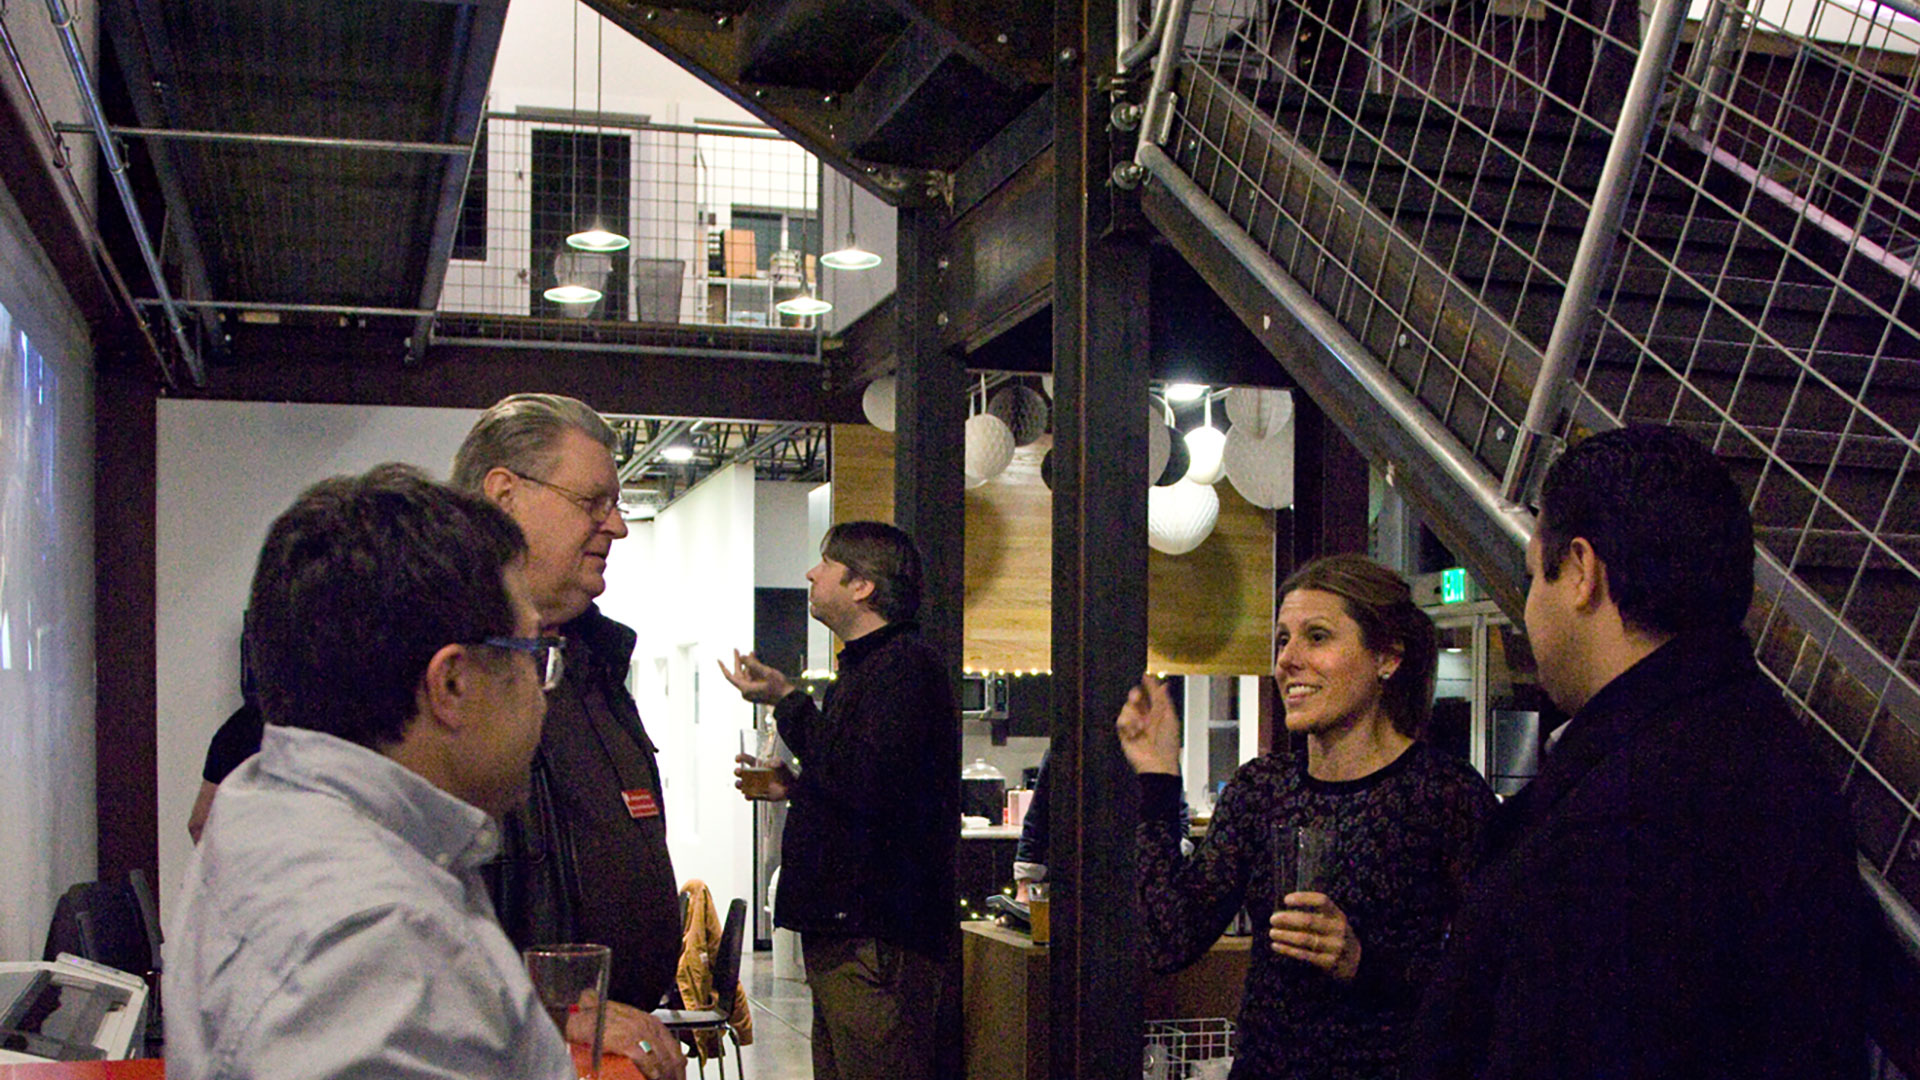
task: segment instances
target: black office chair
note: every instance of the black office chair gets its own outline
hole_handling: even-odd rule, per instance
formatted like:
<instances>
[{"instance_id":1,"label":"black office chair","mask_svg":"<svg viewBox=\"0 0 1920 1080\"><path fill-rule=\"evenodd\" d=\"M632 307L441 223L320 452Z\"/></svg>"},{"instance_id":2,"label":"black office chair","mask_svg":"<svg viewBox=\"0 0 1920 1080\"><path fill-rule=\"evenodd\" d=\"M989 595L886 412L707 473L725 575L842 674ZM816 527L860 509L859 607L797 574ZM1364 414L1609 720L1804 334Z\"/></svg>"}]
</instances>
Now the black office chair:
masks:
<instances>
[{"instance_id":1,"label":"black office chair","mask_svg":"<svg viewBox=\"0 0 1920 1080\"><path fill-rule=\"evenodd\" d=\"M60 953L70 953L131 974L143 976L160 971L161 944L157 915L143 872L135 868L126 883L89 882L73 885L58 899L45 942L43 960L55 960Z\"/></svg>"},{"instance_id":2,"label":"black office chair","mask_svg":"<svg viewBox=\"0 0 1920 1080\"><path fill-rule=\"evenodd\" d=\"M721 1080L725 1080L725 1040L733 1041L737 1080L744 1080L743 1060L739 1040L727 1022L733 1011L735 995L740 993L739 978L742 961L747 905L744 899L734 899L729 906L712 966L712 977L716 1000L712 1010L658 1009L653 1014L674 1034L698 1053L698 1035L711 1031L716 1046ZM698 1059L702 1078L706 1061L703 1056Z\"/></svg>"}]
</instances>

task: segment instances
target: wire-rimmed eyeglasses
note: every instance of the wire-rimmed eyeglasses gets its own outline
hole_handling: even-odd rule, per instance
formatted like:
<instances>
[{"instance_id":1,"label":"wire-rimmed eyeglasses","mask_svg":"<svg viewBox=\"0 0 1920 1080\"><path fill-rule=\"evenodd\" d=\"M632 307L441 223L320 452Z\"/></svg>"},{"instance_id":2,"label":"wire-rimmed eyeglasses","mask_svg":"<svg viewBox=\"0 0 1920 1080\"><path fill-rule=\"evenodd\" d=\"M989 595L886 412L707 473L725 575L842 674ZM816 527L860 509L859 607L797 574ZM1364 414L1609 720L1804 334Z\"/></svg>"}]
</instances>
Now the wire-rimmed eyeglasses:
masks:
<instances>
[{"instance_id":1,"label":"wire-rimmed eyeglasses","mask_svg":"<svg viewBox=\"0 0 1920 1080\"><path fill-rule=\"evenodd\" d=\"M488 637L477 644L525 653L533 656L542 677L542 690L549 693L558 686L564 673L564 638L549 636L529 638L507 637Z\"/></svg>"},{"instance_id":2,"label":"wire-rimmed eyeglasses","mask_svg":"<svg viewBox=\"0 0 1920 1080\"><path fill-rule=\"evenodd\" d=\"M597 495L589 495L549 481L515 472L515 476L554 491L575 504L595 523L604 522L619 505L619 498L617 494L602 493Z\"/></svg>"}]
</instances>

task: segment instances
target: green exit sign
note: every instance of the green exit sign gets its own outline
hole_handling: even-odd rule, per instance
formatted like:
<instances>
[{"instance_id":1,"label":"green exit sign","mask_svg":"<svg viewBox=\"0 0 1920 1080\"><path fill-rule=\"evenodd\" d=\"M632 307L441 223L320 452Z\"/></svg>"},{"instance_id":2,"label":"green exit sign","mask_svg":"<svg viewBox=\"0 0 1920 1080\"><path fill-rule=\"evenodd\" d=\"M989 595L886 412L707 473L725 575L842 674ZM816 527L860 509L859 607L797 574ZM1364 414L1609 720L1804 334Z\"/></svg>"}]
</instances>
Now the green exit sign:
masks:
<instances>
[{"instance_id":1,"label":"green exit sign","mask_svg":"<svg viewBox=\"0 0 1920 1080\"><path fill-rule=\"evenodd\" d=\"M1441 572L1441 602L1447 604L1459 603L1467 601L1467 576L1464 568L1452 568Z\"/></svg>"}]
</instances>

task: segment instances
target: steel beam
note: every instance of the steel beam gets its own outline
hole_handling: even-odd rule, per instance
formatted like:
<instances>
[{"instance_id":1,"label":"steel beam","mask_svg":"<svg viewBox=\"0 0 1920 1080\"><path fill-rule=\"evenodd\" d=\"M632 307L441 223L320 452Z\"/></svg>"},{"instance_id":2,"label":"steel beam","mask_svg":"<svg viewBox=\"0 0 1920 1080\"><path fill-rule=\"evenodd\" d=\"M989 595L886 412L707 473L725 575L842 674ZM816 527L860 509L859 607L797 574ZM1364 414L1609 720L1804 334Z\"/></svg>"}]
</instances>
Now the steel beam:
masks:
<instances>
[{"instance_id":1,"label":"steel beam","mask_svg":"<svg viewBox=\"0 0 1920 1080\"><path fill-rule=\"evenodd\" d=\"M1142 992L1133 839L1137 819L1137 783L1113 736L1113 716L1144 669L1147 649L1146 410L1150 336L1148 252L1144 241L1109 231L1113 213L1106 181L1116 153L1107 124L1111 103L1107 86L1117 58L1116 6L1108 0L1056 0L1054 7L1055 88L1053 194L1055 227L1053 289L1054 377L1052 652L1054 703L1050 880L1054 883L1050 972L1050 1074L1059 1080L1101 1080L1138 1073L1141 1058Z\"/></svg>"},{"instance_id":2,"label":"steel beam","mask_svg":"<svg viewBox=\"0 0 1920 1080\"><path fill-rule=\"evenodd\" d=\"M440 193L431 222L417 306L430 311L438 306L455 240L462 206L480 135L484 128L485 99L504 26L506 4L461 7L456 23L456 42L438 115L444 118L443 141L466 145L467 153L450 157L443 163ZM417 317L408 345L408 361L415 364L425 357L435 318L429 314Z\"/></svg>"},{"instance_id":3,"label":"steel beam","mask_svg":"<svg viewBox=\"0 0 1920 1080\"><path fill-rule=\"evenodd\" d=\"M240 325L233 328L235 355L248 357L247 364L210 368L208 385L193 396L227 400L484 408L506 395L533 387L580 398L609 413L842 423L862 421L858 395L824 391L818 366L777 359L720 359L677 353L593 352L526 345L452 345L437 341L417 366L399 363L404 333L367 330Z\"/></svg>"}]
</instances>

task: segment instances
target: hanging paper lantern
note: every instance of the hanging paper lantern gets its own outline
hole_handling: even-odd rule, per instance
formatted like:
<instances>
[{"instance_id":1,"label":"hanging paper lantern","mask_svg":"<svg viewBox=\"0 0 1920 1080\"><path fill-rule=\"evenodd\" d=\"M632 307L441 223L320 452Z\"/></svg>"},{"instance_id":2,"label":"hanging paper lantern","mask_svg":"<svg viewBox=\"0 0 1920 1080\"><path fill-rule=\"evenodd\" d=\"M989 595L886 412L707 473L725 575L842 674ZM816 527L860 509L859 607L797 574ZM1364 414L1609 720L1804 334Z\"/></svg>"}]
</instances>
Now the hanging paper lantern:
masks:
<instances>
[{"instance_id":1,"label":"hanging paper lantern","mask_svg":"<svg viewBox=\"0 0 1920 1080\"><path fill-rule=\"evenodd\" d=\"M895 431L896 415L896 381L893 375L879 377L870 383L863 393L862 404L863 411L869 423L884 431L891 432Z\"/></svg>"},{"instance_id":2,"label":"hanging paper lantern","mask_svg":"<svg viewBox=\"0 0 1920 1080\"><path fill-rule=\"evenodd\" d=\"M1226 409L1233 426L1256 438L1266 438L1289 422L1292 415L1292 395L1286 390L1239 387L1230 390L1225 398Z\"/></svg>"},{"instance_id":3,"label":"hanging paper lantern","mask_svg":"<svg viewBox=\"0 0 1920 1080\"><path fill-rule=\"evenodd\" d=\"M1153 549L1169 555L1183 555L1195 549L1209 537L1217 524L1220 498L1212 486L1182 481L1171 485L1152 488L1148 494L1148 543Z\"/></svg>"},{"instance_id":4,"label":"hanging paper lantern","mask_svg":"<svg viewBox=\"0 0 1920 1080\"><path fill-rule=\"evenodd\" d=\"M994 394L987 407L987 412L1000 418L1012 432L1016 446L1026 446L1037 440L1047 429L1049 410L1046 400L1037 392L1024 385L1017 384L1004 387Z\"/></svg>"},{"instance_id":5,"label":"hanging paper lantern","mask_svg":"<svg viewBox=\"0 0 1920 1080\"><path fill-rule=\"evenodd\" d=\"M1189 463L1186 479L1199 484L1210 485L1218 482L1224 474L1223 453L1227 434L1210 426L1200 426L1186 433L1183 440L1188 451Z\"/></svg>"},{"instance_id":6,"label":"hanging paper lantern","mask_svg":"<svg viewBox=\"0 0 1920 1080\"><path fill-rule=\"evenodd\" d=\"M1293 427L1290 421L1266 439L1256 439L1238 425L1228 431L1223 452L1225 474L1244 498L1255 506L1271 509L1292 505L1293 499Z\"/></svg>"},{"instance_id":7,"label":"hanging paper lantern","mask_svg":"<svg viewBox=\"0 0 1920 1080\"><path fill-rule=\"evenodd\" d=\"M969 419L965 426L965 470L967 475L985 480L998 475L1005 470L1012 459L1014 448L1013 433L1001 419L989 413L982 413Z\"/></svg>"},{"instance_id":8,"label":"hanging paper lantern","mask_svg":"<svg viewBox=\"0 0 1920 1080\"><path fill-rule=\"evenodd\" d=\"M1154 481L1155 486L1167 486L1177 483L1185 478L1189 468L1190 458L1185 441L1173 427L1169 426L1167 430L1169 451L1167 463Z\"/></svg>"}]
</instances>

